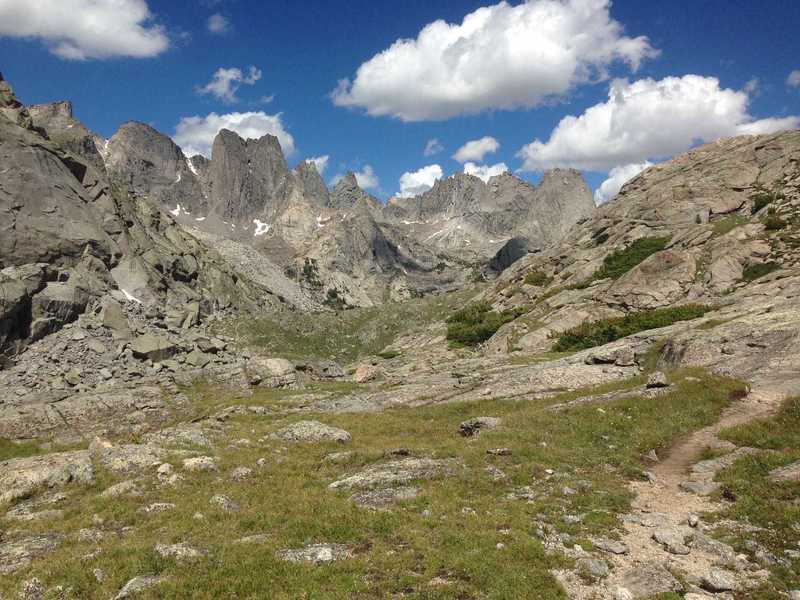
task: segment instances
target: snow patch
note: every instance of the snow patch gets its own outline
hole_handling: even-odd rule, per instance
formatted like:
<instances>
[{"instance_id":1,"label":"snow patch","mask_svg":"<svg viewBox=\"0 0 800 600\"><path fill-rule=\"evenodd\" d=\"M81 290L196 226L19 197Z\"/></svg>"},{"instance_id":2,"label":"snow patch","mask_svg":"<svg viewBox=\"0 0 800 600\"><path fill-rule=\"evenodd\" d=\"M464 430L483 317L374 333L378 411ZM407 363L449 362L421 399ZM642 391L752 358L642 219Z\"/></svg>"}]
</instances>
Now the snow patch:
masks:
<instances>
[{"instance_id":1,"label":"snow patch","mask_svg":"<svg viewBox=\"0 0 800 600\"><path fill-rule=\"evenodd\" d=\"M188 168L195 176L199 176L196 168L188 157L185 160Z\"/></svg>"},{"instance_id":2,"label":"snow patch","mask_svg":"<svg viewBox=\"0 0 800 600\"><path fill-rule=\"evenodd\" d=\"M205 220L206 219L205 215L204 217L199 217L195 219L196 221L201 222Z\"/></svg>"},{"instance_id":3,"label":"snow patch","mask_svg":"<svg viewBox=\"0 0 800 600\"><path fill-rule=\"evenodd\" d=\"M253 219L253 223L257 226L254 233L254 236L260 236L265 234L270 230L270 225L257 219Z\"/></svg>"},{"instance_id":4,"label":"snow patch","mask_svg":"<svg viewBox=\"0 0 800 600\"><path fill-rule=\"evenodd\" d=\"M127 291L124 289L120 289L120 290L124 295L128 301L132 301L137 303L142 305L142 301L138 299L132 295Z\"/></svg>"},{"instance_id":5,"label":"snow patch","mask_svg":"<svg viewBox=\"0 0 800 600\"><path fill-rule=\"evenodd\" d=\"M423 241L427 241L431 239L436 236L443 234L445 230L443 229L440 230L432 234L423 240Z\"/></svg>"},{"instance_id":6,"label":"snow patch","mask_svg":"<svg viewBox=\"0 0 800 600\"><path fill-rule=\"evenodd\" d=\"M173 216L178 217L181 213L182 209L180 204L177 204L176 208L172 210L169 211Z\"/></svg>"},{"instance_id":7,"label":"snow patch","mask_svg":"<svg viewBox=\"0 0 800 600\"><path fill-rule=\"evenodd\" d=\"M175 183L180 183L182 178L182 173L179 171L176 178Z\"/></svg>"}]
</instances>

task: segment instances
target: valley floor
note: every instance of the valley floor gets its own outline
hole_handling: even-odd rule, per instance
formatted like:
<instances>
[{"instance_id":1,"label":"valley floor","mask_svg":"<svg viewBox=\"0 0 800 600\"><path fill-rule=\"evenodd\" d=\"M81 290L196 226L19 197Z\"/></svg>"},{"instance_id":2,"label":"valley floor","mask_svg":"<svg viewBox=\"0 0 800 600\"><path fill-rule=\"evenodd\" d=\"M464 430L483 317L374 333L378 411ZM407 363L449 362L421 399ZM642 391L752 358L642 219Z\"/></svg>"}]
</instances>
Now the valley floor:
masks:
<instances>
[{"instance_id":1,"label":"valley floor","mask_svg":"<svg viewBox=\"0 0 800 600\"><path fill-rule=\"evenodd\" d=\"M36 443L0 443L3 518L0 532L0 598L680 598L781 598L800 585L800 512L797 481L775 479L776 469L798 463L798 402L751 390L741 382L697 369L676 369L657 387L647 385L655 361L641 369L588 364L584 356L477 359L465 350L456 361L437 362L436 353L400 349L377 356L347 381L310 381L285 388L249 391L214 383L196 384L181 390L187 400L170 408L170 417L148 433L104 438L64 449ZM587 385L547 379L559 369L570 370ZM762 417L775 419L773 425L741 425ZM425 346L410 333L405 344Z\"/></svg>"}]
</instances>

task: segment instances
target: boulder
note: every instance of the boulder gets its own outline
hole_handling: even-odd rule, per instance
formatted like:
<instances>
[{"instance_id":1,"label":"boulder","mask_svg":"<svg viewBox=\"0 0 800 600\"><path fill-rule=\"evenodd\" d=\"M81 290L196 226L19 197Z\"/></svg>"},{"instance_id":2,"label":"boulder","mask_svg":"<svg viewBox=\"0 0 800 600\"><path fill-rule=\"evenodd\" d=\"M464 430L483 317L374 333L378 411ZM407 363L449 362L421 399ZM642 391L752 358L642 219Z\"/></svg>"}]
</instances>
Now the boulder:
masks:
<instances>
[{"instance_id":1,"label":"boulder","mask_svg":"<svg viewBox=\"0 0 800 600\"><path fill-rule=\"evenodd\" d=\"M8 502L29 496L40 489L58 487L73 483L91 483L94 479L94 473L90 453L84 450L75 451L7 460L0 463L0 502Z\"/></svg>"},{"instance_id":2,"label":"boulder","mask_svg":"<svg viewBox=\"0 0 800 600\"><path fill-rule=\"evenodd\" d=\"M646 564L629 569L622 575L621 585L630 593L633 600L643 599L670 592L677 592L682 591L683 587L679 581L666 569L662 566L653 564Z\"/></svg>"},{"instance_id":3,"label":"boulder","mask_svg":"<svg viewBox=\"0 0 800 600\"><path fill-rule=\"evenodd\" d=\"M417 480L431 480L452 475L454 464L453 460L443 459L421 458L408 458L372 465L357 473L331 483L328 487L333 490L340 489L370 489L383 488L404 485Z\"/></svg>"},{"instance_id":4,"label":"boulder","mask_svg":"<svg viewBox=\"0 0 800 600\"><path fill-rule=\"evenodd\" d=\"M114 598L114 600L123 600L137 596L143 591L156 585L160 582L160 578L153 576L137 576L128 581L120 591Z\"/></svg>"},{"instance_id":5,"label":"boulder","mask_svg":"<svg viewBox=\"0 0 800 600\"><path fill-rule=\"evenodd\" d=\"M667 377L664 373L660 371L656 371L649 376L646 386L647 388L651 389L668 387L670 384Z\"/></svg>"},{"instance_id":6,"label":"boulder","mask_svg":"<svg viewBox=\"0 0 800 600\"><path fill-rule=\"evenodd\" d=\"M311 420L296 422L275 432L269 436L273 439L277 439L289 442L334 442L345 443L351 441L351 435L345 430L329 426L320 422Z\"/></svg>"},{"instance_id":7,"label":"boulder","mask_svg":"<svg viewBox=\"0 0 800 600\"><path fill-rule=\"evenodd\" d=\"M362 364L357 367L352 380L357 383L365 383L377 379L380 374L380 370L375 366L368 364Z\"/></svg>"},{"instance_id":8,"label":"boulder","mask_svg":"<svg viewBox=\"0 0 800 600\"><path fill-rule=\"evenodd\" d=\"M770 471L769 476L770 480L780 483L781 482L800 482L800 461L797 461L786 466L774 469L775 470Z\"/></svg>"},{"instance_id":9,"label":"boulder","mask_svg":"<svg viewBox=\"0 0 800 600\"><path fill-rule=\"evenodd\" d=\"M88 293L70 282L52 282L47 284L42 291L35 295L32 301L32 314L34 319L53 319L59 326L74 321L85 309L89 299Z\"/></svg>"},{"instance_id":10,"label":"boulder","mask_svg":"<svg viewBox=\"0 0 800 600\"><path fill-rule=\"evenodd\" d=\"M103 326L111 331L112 335L115 340L127 340L131 339L132 335L127 317L120 303L108 296L103 299L100 317Z\"/></svg>"},{"instance_id":11,"label":"boulder","mask_svg":"<svg viewBox=\"0 0 800 600\"><path fill-rule=\"evenodd\" d=\"M268 358L257 356L249 360L246 367L247 376L250 384L273 388L290 387L297 384L297 378L295 366L292 362L281 358Z\"/></svg>"},{"instance_id":12,"label":"boulder","mask_svg":"<svg viewBox=\"0 0 800 600\"><path fill-rule=\"evenodd\" d=\"M460 434L465 437L470 437L479 435L481 431L499 427L502 422L501 418L493 417L483 416L481 417L475 417L461 423L459 427Z\"/></svg>"},{"instance_id":13,"label":"boulder","mask_svg":"<svg viewBox=\"0 0 800 600\"><path fill-rule=\"evenodd\" d=\"M347 546L340 544L316 544L297 549L289 549L278 552L278 557L285 561L299 563L323 564L346 559L352 558L353 555Z\"/></svg>"},{"instance_id":14,"label":"boulder","mask_svg":"<svg viewBox=\"0 0 800 600\"><path fill-rule=\"evenodd\" d=\"M177 353L178 347L166 337L154 334L146 334L137 337L131 344L131 349L135 357L142 359L148 359L157 362L168 359Z\"/></svg>"}]
</instances>

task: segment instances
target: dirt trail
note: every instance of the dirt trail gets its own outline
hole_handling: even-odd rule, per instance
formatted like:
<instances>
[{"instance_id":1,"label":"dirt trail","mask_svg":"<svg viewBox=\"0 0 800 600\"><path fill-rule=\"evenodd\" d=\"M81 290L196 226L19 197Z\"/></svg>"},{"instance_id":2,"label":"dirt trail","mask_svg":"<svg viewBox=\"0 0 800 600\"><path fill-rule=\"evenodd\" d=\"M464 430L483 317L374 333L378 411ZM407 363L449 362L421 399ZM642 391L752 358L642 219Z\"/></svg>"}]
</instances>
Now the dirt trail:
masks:
<instances>
[{"instance_id":1,"label":"dirt trail","mask_svg":"<svg viewBox=\"0 0 800 600\"><path fill-rule=\"evenodd\" d=\"M603 554L603 558L610 564L613 573L600 585L587 586L578 577L561 577L570 597L577 600L602 599L627 599L641 597L631 588L627 575L640 568L664 567L670 571L679 571L699 579L721 563L720 549L701 544L697 538L704 538L702 522L696 530L690 527L688 521L690 515L699 515L719 508L709 497L688 492L681 488L681 483L687 481L703 450L709 446L737 453L746 452L716 437L721 430L774 414L779 407L784 395L770 391L758 390L735 402L724 411L719 421L694 433L673 447L667 456L654 465L650 471L654 477L651 481L633 482L630 487L635 496L630 514L624 523L624 531L621 540L629 550L623 555ZM653 540L654 531L673 531L695 538L694 543L689 543L691 551L684 555L667 552L663 546ZM765 572L738 572L734 569L736 578L744 585L759 577L766 576ZM710 482L721 467L714 463L701 476ZM626 590L634 593L627 596Z\"/></svg>"},{"instance_id":2,"label":"dirt trail","mask_svg":"<svg viewBox=\"0 0 800 600\"><path fill-rule=\"evenodd\" d=\"M754 420L767 417L776 413L783 398L780 394L763 391L751 391L747 396L735 402L725 410L718 421L712 425L697 431L671 449L668 455L651 469L662 489L664 504L670 506L669 501L674 499L679 492L678 485L686 479L689 470L698 460L703 450L709 447L724 447L728 445L716 436L722 430Z\"/></svg>"}]
</instances>

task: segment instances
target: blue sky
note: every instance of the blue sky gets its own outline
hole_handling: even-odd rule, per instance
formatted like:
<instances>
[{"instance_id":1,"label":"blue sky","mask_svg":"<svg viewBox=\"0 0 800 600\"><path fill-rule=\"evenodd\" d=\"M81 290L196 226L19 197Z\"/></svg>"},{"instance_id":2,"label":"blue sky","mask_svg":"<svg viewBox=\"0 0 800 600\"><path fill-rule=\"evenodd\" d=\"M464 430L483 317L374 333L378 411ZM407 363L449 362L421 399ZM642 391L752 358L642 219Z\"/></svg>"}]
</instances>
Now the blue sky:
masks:
<instances>
[{"instance_id":1,"label":"blue sky","mask_svg":"<svg viewBox=\"0 0 800 600\"><path fill-rule=\"evenodd\" d=\"M465 142L491 136L500 148L470 161L477 166L503 164L533 182L547 166L581 167L594 190L617 168L617 178L683 150L693 143L735 133L759 132L797 126L800 109L800 76L789 78L800 66L800 3L795 0L679 0L667 3L616 0L609 6L602 0L536 0L499 7L488 2L449 0L362 1L146 0L117 0L126 9L91 15L88 0L52 0L68 13L45 24L25 0L0 0L0 69L26 104L70 98L79 120L109 138L125 120L141 120L172 136L182 118L197 116L208 129L207 114L264 112L264 126L278 126L293 139L292 165L307 157L330 156L324 175L328 181L346 170L362 171L368 165L378 182L370 191L383 198L400 191L400 176L409 171L410 189L423 189L439 171L412 172L437 164L445 176L464 168L451 157ZM357 68L402 38L416 39L425 26L440 19L467 41L430 40L387 55L382 66L356 79ZM220 68L242 71L235 100L201 90ZM109 19L120 31L109 36L86 29L88 18ZM555 40L580 66L548 57L542 46ZM464 18L484 6L486 26L459 30ZM342 90L336 104L330 96L344 77L357 84ZM439 81L426 80L428 64L446 70ZM567 115L585 116L580 122L562 124L560 136L550 136ZM425 145L435 137L443 151L425 157ZM512 55L488 56L505 41ZM510 111L503 106L514 93L521 98ZM607 43L610 50L598 58L597 47ZM608 121L620 123L618 131L605 130ZM575 23L560 32L564 16ZM583 36L589 41L583 49L574 46ZM527 25L517 26L525 15L534 15ZM649 139L631 140L649 129ZM555 12L560 21L540 17ZM608 102L612 84L616 101Z\"/></svg>"}]
</instances>

